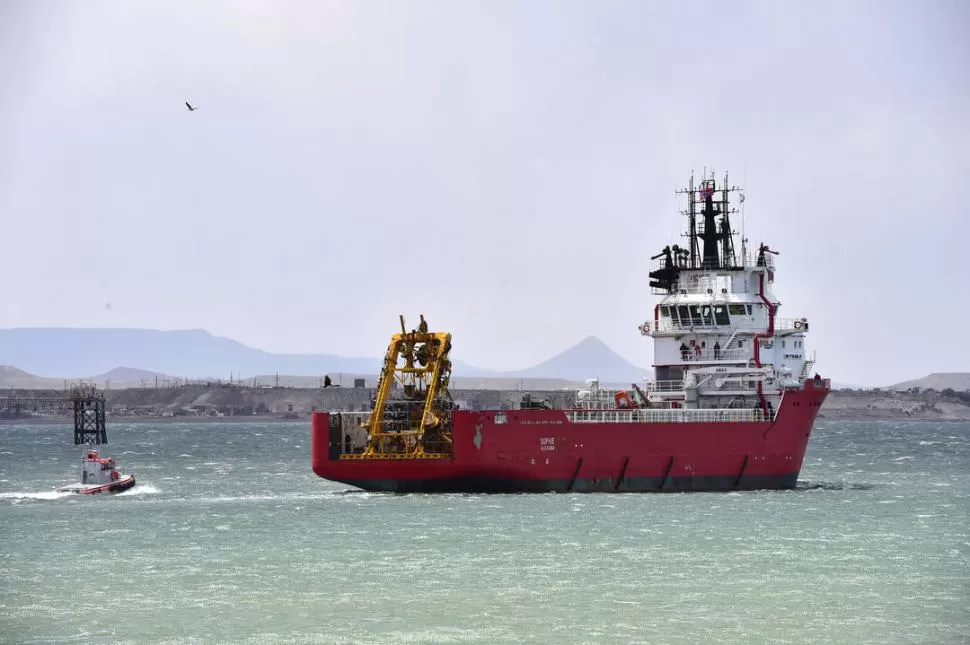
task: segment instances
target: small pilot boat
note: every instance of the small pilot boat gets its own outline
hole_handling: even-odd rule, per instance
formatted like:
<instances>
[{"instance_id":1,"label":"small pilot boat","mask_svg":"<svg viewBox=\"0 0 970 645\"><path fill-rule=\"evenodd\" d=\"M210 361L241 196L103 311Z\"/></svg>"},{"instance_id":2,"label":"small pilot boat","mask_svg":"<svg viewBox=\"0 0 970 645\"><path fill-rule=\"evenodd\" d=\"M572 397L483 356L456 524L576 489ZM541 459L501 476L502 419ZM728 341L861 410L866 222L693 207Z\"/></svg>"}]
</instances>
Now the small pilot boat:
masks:
<instances>
[{"instance_id":1,"label":"small pilot boat","mask_svg":"<svg viewBox=\"0 0 970 645\"><path fill-rule=\"evenodd\" d=\"M101 457L97 450L87 449L82 460L81 479L79 483L72 484L58 488L56 492L66 492L82 494L119 493L134 487L136 482L133 474L122 475L117 468L116 460L112 457Z\"/></svg>"}]
</instances>

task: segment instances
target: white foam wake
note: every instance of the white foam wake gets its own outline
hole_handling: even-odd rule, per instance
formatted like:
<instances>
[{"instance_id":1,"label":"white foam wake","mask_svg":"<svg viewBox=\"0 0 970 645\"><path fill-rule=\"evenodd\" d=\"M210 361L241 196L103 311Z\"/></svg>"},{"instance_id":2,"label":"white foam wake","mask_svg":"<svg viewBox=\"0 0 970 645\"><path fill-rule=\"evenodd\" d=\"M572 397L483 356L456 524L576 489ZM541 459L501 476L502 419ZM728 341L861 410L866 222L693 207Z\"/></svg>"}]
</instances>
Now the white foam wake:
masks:
<instances>
[{"instance_id":1,"label":"white foam wake","mask_svg":"<svg viewBox=\"0 0 970 645\"><path fill-rule=\"evenodd\" d=\"M69 492L45 491L43 492L10 492L0 493L0 499L27 499L50 500L58 499L72 495L73 494Z\"/></svg>"},{"instance_id":2,"label":"white foam wake","mask_svg":"<svg viewBox=\"0 0 970 645\"><path fill-rule=\"evenodd\" d=\"M117 494L117 496L126 496L143 495L156 494L162 492L158 489L150 484L138 484L136 481L136 485L132 488Z\"/></svg>"}]
</instances>

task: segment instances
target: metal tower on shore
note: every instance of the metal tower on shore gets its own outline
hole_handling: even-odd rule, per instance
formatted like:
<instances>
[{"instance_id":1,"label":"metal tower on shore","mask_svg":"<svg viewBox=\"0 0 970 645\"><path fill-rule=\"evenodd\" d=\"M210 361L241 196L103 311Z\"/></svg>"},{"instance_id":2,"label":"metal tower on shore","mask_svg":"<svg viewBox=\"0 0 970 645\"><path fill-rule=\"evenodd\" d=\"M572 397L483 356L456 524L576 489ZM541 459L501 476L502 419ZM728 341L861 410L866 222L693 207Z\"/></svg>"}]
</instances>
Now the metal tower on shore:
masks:
<instances>
[{"instance_id":1,"label":"metal tower on shore","mask_svg":"<svg viewBox=\"0 0 970 645\"><path fill-rule=\"evenodd\" d=\"M74 445L98 445L107 443L106 428L106 409L104 393L93 385L74 385L66 396L34 396L29 393L0 398L0 411L10 410L16 413L27 411L34 412L45 411L50 412L73 411L74 425Z\"/></svg>"},{"instance_id":2,"label":"metal tower on shore","mask_svg":"<svg viewBox=\"0 0 970 645\"><path fill-rule=\"evenodd\" d=\"M73 405L74 417L74 445L86 444L91 445L107 444L106 428L105 394L92 385L80 385L72 388L70 399Z\"/></svg>"}]
</instances>

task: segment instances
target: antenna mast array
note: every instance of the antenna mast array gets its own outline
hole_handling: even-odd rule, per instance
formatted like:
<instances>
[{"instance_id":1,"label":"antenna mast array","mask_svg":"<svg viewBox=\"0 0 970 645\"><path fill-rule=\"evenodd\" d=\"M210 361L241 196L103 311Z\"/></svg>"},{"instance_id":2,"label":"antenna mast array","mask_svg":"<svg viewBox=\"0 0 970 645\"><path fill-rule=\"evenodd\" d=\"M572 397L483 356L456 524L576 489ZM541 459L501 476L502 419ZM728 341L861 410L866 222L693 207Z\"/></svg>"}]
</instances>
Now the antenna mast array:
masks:
<instances>
[{"instance_id":1,"label":"antenna mast array","mask_svg":"<svg viewBox=\"0 0 970 645\"><path fill-rule=\"evenodd\" d=\"M676 194L687 194L687 209L680 212L688 217L688 227L686 235L688 239L688 255L685 269L704 269L732 268L740 265L735 255L733 237L736 232L731 228L730 215L738 213L738 209L731 206L729 193L741 191L740 187L730 186L726 172L719 187L713 173L708 174L705 168L700 181L695 183L693 171L687 188L679 189ZM698 216L702 216L702 221L698 224Z\"/></svg>"}]
</instances>

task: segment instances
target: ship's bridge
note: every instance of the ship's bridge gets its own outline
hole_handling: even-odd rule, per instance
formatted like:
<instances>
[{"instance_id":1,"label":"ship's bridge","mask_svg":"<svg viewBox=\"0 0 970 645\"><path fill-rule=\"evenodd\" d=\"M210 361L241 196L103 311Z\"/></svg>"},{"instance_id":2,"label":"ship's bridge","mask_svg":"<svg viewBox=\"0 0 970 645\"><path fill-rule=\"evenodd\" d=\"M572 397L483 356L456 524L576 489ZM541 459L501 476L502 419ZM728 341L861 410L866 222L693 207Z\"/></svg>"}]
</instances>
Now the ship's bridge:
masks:
<instances>
[{"instance_id":1,"label":"ship's bridge","mask_svg":"<svg viewBox=\"0 0 970 645\"><path fill-rule=\"evenodd\" d=\"M762 251L754 254L748 252L742 256L742 263L738 266L721 266L710 268L703 266L703 261L696 266L690 266L684 262L670 261L662 257L654 261L650 275L661 279L650 283L651 293L655 295L682 294L723 295L751 290L757 282L759 274L765 273L769 283L773 282L776 265L774 255Z\"/></svg>"},{"instance_id":2,"label":"ship's bridge","mask_svg":"<svg viewBox=\"0 0 970 645\"><path fill-rule=\"evenodd\" d=\"M659 316L657 320L645 322L641 327L641 334L645 336L658 336L697 332L708 330L722 332L726 330L755 331L766 330L768 325L768 315L763 304L743 304L728 303L724 304L698 305L679 304L663 305L659 307ZM807 318L783 318L775 317L773 321L773 333L780 335L809 331Z\"/></svg>"}]
</instances>

